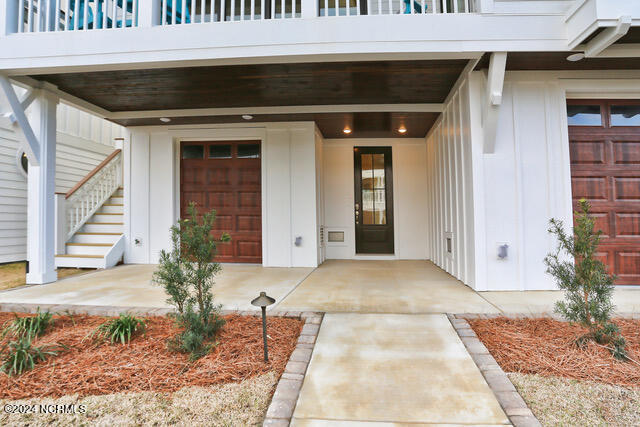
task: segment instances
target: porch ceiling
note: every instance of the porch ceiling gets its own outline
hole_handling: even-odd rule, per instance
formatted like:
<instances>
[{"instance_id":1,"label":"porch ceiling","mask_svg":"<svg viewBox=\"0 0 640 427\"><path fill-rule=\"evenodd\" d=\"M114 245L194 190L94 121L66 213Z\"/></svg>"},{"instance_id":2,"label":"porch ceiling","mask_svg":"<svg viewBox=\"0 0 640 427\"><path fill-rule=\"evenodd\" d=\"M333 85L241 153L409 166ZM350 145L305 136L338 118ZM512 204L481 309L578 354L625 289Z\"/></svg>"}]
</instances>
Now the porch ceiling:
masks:
<instances>
[{"instance_id":1,"label":"porch ceiling","mask_svg":"<svg viewBox=\"0 0 640 427\"><path fill-rule=\"evenodd\" d=\"M32 77L55 84L61 90L112 112L178 109L313 105L428 103L442 103L469 60L455 60L383 61L213 66L92 72L38 75Z\"/></svg>"}]
</instances>

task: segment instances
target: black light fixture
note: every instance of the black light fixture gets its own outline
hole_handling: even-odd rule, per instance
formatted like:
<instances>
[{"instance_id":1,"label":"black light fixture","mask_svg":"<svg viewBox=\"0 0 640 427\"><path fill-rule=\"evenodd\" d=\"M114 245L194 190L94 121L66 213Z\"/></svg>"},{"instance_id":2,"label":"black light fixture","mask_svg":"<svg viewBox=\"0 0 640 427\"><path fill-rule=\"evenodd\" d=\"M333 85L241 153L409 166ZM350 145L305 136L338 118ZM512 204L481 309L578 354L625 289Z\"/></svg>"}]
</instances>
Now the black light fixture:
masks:
<instances>
[{"instance_id":1,"label":"black light fixture","mask_svg":"<svg viewBox=\"0 0 640 427\"><path fill-rule=\"evenodd\" d=\"M266 307L275 303L275 299L266 295L266 292L262 291L259 296L251 301L252 305L261 307L262 313L263 342L264 350L264 361L268 362L267 332L266 327Z\"/></svg>"}]
</instances>

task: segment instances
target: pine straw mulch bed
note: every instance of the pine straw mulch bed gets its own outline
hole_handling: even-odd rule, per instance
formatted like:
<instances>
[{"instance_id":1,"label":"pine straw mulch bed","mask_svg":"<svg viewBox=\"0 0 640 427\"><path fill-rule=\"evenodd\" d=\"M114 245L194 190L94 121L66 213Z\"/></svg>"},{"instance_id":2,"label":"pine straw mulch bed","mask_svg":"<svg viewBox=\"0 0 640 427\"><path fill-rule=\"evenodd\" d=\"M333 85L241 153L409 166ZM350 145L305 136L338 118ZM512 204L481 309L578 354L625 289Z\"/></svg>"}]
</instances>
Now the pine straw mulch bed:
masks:
<instances>
[{"instance_id":1,"label":"pine straw mulch bed","mask_svg":"<svg viewBox=\"0 0 640 427\"><path fill-rule=\"evenodd\" d=\"M21 399L33 397L58 397L71 394L82 396L141 391L174 392L186 386L205 386L240 381L273 371L280 376L295 346L304 322L298 319L271 317L267 318L270 363L263 362L262 326L260 317L232 315L224 316L227 322L218 336L218 344L211 353L194 362L189 362L188 355L167 350L167 341L180 331L171 317L144 317L147 327L145 334L137 336L127 345L104 343L98 344L85 337L109 317L80 315L67 316L54 316L55 322L45 335L34 342L37 346L58 342L70 348L36 365L34 369L12 378L0 372L0 399ZM0 313L0 325L14 317L13 313Z\"/></svg>"},{"instance_id":2,"label":"pine straw mulch bed","mask_svg":"<svg viewBox=\"0 0 640 427\"><path fill-rule=\"evenodd\" d=\"M469 324L505 372L543 375L595 381L602 383L636 388L640 387L640 365L630 361L620 361L614 358L609 351L593 342L589 342L585 347L580 348L575 344L575 340L586 333L586 329L578 325L547 318L525 319L514 319L500 317L489 319L468 319ZM614 319L626 341L628 356L635 361L640 361L640 320Z\"/></svg>"}]
</instances>

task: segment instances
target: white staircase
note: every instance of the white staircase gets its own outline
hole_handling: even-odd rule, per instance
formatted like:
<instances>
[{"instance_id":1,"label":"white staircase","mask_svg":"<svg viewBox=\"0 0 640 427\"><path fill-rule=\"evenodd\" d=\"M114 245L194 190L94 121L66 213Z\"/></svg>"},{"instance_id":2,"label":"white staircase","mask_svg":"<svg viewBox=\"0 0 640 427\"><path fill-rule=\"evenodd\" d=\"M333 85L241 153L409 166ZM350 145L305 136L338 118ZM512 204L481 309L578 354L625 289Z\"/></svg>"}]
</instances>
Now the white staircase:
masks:
<instances>
[{"instance_id":1,"label":"white staircase","mask_svg":"<svg viewBox=\"0 0 640 427\"><path fill-rule=\"evenodd\" d=\"M61 195L56 199L57 207L56 258L55 256L56 267L95 268L108 268L117 264L122 258L124 251L124 216L123 189L121 185L121 161L120 150L117 150L68 193Z\"/></svg>"}]
</instances>

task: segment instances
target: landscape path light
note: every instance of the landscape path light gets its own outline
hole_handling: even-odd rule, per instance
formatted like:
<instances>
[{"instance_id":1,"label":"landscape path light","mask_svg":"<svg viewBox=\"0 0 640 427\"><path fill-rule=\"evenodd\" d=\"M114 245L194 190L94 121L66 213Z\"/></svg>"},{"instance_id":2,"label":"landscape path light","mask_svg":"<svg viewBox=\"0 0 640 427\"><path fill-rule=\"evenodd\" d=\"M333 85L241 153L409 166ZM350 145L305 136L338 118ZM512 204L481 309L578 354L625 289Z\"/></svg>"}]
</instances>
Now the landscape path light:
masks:
<instances>
[{"instance_id":1,"label":"landscape path light","mask_svg":"<svg viewBox=\"0 0 640 427\"><path fill-rule=\"evenodd\" d=\"M268 362L267 334L266 325L266 307L275 303L275 299L266 295L266 292L262 291L259 296L251 301L252 305L261 307L262 313L263 342L264 348L264 361Z\"/></svg>"}]
</instances>

